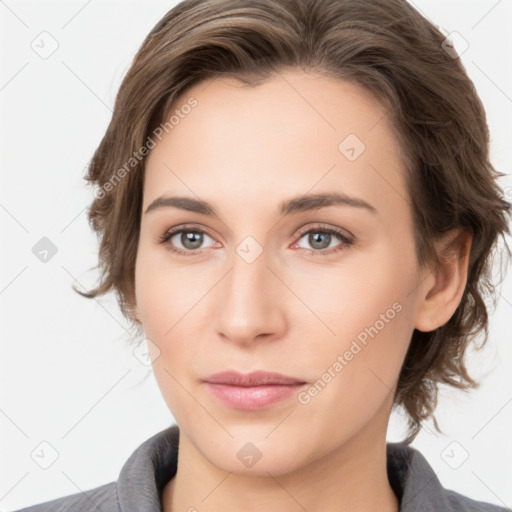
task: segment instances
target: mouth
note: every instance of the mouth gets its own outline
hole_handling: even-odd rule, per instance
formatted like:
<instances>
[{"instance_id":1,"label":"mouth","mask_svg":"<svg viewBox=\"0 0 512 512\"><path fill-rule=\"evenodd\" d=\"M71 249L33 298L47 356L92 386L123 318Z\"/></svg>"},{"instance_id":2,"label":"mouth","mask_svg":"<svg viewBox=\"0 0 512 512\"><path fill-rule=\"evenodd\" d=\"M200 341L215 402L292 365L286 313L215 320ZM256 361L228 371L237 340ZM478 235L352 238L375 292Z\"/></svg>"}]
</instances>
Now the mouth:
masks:
<instances>
[{"instance_id":1,"label":"mouth","mask_svg":"<svg viewBox=\"0 0 512 512\"><path fill-rule=\"evenodd\" d=\"M222 403L234 409L251 410L265 409L289 397L301 389L307 383L300 379L277 373L260 371L244 374L233 371L226 371L212 375L204 380L212 395Z\"/></svg>"}]
</instances>

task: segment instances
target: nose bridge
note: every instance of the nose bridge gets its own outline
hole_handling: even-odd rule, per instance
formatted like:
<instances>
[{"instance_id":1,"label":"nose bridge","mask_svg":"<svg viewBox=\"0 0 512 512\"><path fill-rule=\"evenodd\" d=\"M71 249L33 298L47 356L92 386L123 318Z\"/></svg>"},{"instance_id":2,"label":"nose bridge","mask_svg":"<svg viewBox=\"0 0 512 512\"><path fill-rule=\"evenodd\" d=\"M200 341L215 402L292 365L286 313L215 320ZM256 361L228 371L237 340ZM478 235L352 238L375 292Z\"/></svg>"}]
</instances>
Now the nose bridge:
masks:
<instances>
[{"instance_id":1,"label":"nose bridge","mask_svg":"<svg viewBox=\"0 0 512 512\"><path fill-rule=\"evenodd\" d=\"M236 247L231 259L231 269L225 277L218 297L217 326L218 333L236 342L249 342L259 336L264 334L268 337L274 336L284 327L284 313L278 304L282 304L277 298L278 291L274 282L275 278L267 266L272 264L269 260L269 254L253 239L247 238Z\"/></svg>"}]
</instances>

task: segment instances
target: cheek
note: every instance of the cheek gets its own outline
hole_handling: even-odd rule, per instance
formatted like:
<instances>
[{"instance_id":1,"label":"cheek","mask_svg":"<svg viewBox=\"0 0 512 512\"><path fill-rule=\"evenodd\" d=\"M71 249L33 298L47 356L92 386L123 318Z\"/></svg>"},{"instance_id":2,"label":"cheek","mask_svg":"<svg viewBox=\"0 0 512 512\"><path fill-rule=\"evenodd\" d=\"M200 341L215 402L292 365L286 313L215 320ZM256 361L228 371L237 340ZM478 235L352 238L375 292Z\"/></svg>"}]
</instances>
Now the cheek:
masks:
<instances>
[{"instance_id":1,"label":"cheek","mask_svg":"<svg viewBox=\"0 0 512 512\"><path fill-rule=\"evenodd\" d=\"M391 244L383 245L370 253L355 257L339 268L326 272L326 268L309 271L308 279L298 282L295 290L300 297L307 297L307 308L317 316L307 324L302 323L303 332L309 325L309 334L295 337L301 342L300 351L309 353L308 359L310 366L316 370L318 377L329 369L337 376L331 380L337 384L325 386L331 388L344 388L343 393L348 401L355 399L362 393L375 393L375 384L381 387L381 397L391 389L398 374L413 331L413 305L410 293L414 286L415 271L414 258L398 254L396 249ZM351 397L345 393L350 389ZM321 342L322 350L317 349ZM307 343L307 339L316 341Z\"/></svg>"},{"instance_id":2,"label":"cheek","mask_svg":"<svg viewBox=\"0 0 512 512\"><path fill-rule=\"evenodd\" d=\"M201 271L190 267L172 267L164 251L155 251L147 250L147 254L142 250L137 260L135 274L137 307L146 337L158 347L159 355L153 362L153 368L157 379L165 382L166 388L173 387L177 384L172 375L183 382L183 377L188 374L190 379L198 362L205 356L199 341L206 339L207 333L203 332L211 323L207 319L208 311L203 307L208 301L208 294L215 282L216 275L208 275Z\"/></svg>"},{"instance_id":3,"label":"cheek","mask_svg":"<svg viewBox=\"0 0 512 512\"><path fill-rule=\"evenodd\" d=\"M307 422L311 438L322 440L318 449L328 451L335 439L340 444L353 436L371 422L385 430L392 404L394 390L412 333L407 306L401 300L390 304L388 297L374 294L369 297L362 311L352 307L347 307L347 314L336 325L331 317L331 322L335 327L338 336L328 335L324 337L321 350L308 348L308 367L312 369L310 384L297 398L300 405L295 417L298 422Z\"/></svg>"},{"instance_id":4,"label":"cheek","mask_svg":"<svg viewBox=\"0 0 512 512\"><path fill-rule=\"evenodd\" d=\"M173 271L171 276L169 270L141 258L136 266L136 294L139 316L144 328L145 335L153 345L151 357L154 376L163 398L174 417L180 419L196 413L194 402L186 391L189 387L186 382L192 377L195 362L198 358L197 347L193 341L198 338L198 334L191 332L191 327L197 324L194 317L199 312L193 305L199 301L199 292L190 285L190 279L185 279L184 272Z\"/></svg>"},{"instance_id":5,"label":"cheek","mask_svg":"<svg viewBox=\"0 0 512 512\"><path fill-rule=\"evenodd\" d=\"M194 305L198 303L210 286L207 277L195 269L170 265L170 257L164 249L139 248L135 271L135 283L137 307L140 319L148 336L150 332L156 337L164 340L172 336L173 332L183 319L194 312Z\"/></svg>"},{"instance_id":6,"label":"cheek","mask_svg":"<svg viewBox=\"0 0 512 512\"><path fill-rule=\"evenodd\" d=\"M411 256L404 255L404 250L409 255L409 248L399 248L383 239L367 250L350 253L335 266L302 263L288 271L283 280L293 284L293 290L302 301L289 301L297 318L310 319L311 328L315 328L323 339L333 341L329 345L341 348L345 342L354 338L376 323L379 331L391 332L390 323L397 324L394 318L405 314L395 311L405 306L410 292L414 287L415 267Z\"/></svg>"}]
</instances>

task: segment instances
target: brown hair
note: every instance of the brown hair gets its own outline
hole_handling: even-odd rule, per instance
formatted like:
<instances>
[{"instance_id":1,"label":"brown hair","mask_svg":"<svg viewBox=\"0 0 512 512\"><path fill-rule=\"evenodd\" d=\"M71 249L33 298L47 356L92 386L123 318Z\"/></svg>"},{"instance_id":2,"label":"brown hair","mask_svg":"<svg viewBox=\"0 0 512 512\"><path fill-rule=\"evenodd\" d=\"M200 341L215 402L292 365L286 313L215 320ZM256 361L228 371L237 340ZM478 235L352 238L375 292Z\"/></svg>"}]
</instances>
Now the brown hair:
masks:
<instances>
[{"instance_id":1,"label":"brown hair","mask_svg":"<svg viewBox=\"0 0 512 512\"><path fill-rule=\"evenodd\" d=\"M440 383L466 390L480 385L468 375L463 358L468 344L483 332L482 348L487 340L488 313L484 299L489 294L496 306L491 257L501 234L510 255L504 236L511 204L504 200L496 180L505 174L496 172L489 159L489 135L484 108L459 58L443 49L445 36L404 0L185 0L174 7L159 21L144 40L120 86L110 124L89 165L86 180L99 188L88 212L89 222L98 235L101 281L95 289L81 294L91 299L114 289L122 312L140 336L140 323L132 317L134 298L134 275L142 201L145 154L153 133L168 118L173 98L201 80L217 77L236 77L248 86L259 84L280 70L299 67L360 85L385 105L407 161L407 184L414 222L416 250L420 266L439 264L432 242L455 227L470 231L472 238L466 287L458 308L446 324L431 332L414 331L399 378L394 405L403 406L408 416L408 443L416 437L422 422L434 413Z\"/></svg>"}]
</instances>

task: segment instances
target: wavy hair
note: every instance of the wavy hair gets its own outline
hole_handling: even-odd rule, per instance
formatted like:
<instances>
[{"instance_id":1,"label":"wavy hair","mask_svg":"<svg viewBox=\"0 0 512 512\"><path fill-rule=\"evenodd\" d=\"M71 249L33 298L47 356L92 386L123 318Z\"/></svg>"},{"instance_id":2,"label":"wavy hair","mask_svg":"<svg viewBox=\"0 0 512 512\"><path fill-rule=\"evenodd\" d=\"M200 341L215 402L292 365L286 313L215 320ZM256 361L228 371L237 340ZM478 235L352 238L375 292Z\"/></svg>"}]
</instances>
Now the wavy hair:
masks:
<instances>
[{"instance_id":1,"label":"wavy hair","mask_svg":"<svg viewBox=\"0 0 512 512\"><path fill-rule=\"evenodd\" d=\"M145 154L151 135L168 118L173 99L197 82L214 77L234 77L253 87L285 69L298 68L352 82L374 95L385 106L407 162L407 187L413 215L415 246L419 265L434 268L440 263L432 243L453 228L468 230L472 235L467 283L460 303L448 323L429 333L414 330L395 390L394 406L402 406L408 415L408 444L416 437L423 421L434 414L440 383L464 390L480 385L468 373L463 357L470 343L483 333L482 349L488 334L488 310L484 298L491 297L496 307L495 286L492 277L492 259L502 235L509 257L510 253L503 234L509 233L507 219L512 205L504 199L496 180L503 175L492 166L489 155L489 132L483 105L459 58L446 50L445 36L405 0L184 0L169 11L150 31L136 54L116 96L112 119L90 162L85 180L97 188L87 217L99 240L98 267L101 273L97 287L87 292L75 291L90 299L114 290L121 310L140 336L140 322L132 317L135 292L134 275L141 215ZM441 431L434 417L435 428Z\"/></svg>"}]
</instances>

